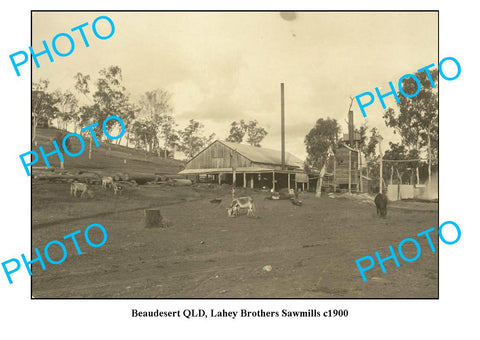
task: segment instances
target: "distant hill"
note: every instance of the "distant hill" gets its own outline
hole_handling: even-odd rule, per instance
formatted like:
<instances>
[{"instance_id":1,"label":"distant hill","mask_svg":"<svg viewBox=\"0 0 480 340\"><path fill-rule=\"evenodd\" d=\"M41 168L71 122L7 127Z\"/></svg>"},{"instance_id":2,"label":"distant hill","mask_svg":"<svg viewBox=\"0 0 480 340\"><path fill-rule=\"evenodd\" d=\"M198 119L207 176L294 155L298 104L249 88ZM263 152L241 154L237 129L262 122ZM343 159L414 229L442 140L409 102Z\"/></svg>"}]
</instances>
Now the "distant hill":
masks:
<instances>
[{"instance_id":1,"label":"distant hill","mask_svg":"<svg viewBox=\"0 0 480 340\"><path fill-rule=\"evenodd\" d=\"M97 148L93 142L92 147L92 158L88 160L89 138L84 137L85 143L85 149L81 155L77 157L71 157L62 152L64 159L64 165L65 169L73 169L78 170L93 171L101 173L110 174L125 172L131 175L138 174L152 175L156 173L165 174L175 174L183 169L184 163L178 160L162 158L151 154L145 155L145 151L118 145L100 142L100 147ZM42 146L46 154L53 151L52 141L59 132L68 133L68 132L52 128L37 128L37 140L38 146ZM80 149L81 145L77 138L71 136L69 151L76 154ZM48 157L49 164L56 168L60 168L60 161L56 154ZM45 167L46 165L41 156L38 147L33 150L39 153L39 160L33 167ZM62 149L61 145L58 146Z\"/></svg>"}]
</instances>

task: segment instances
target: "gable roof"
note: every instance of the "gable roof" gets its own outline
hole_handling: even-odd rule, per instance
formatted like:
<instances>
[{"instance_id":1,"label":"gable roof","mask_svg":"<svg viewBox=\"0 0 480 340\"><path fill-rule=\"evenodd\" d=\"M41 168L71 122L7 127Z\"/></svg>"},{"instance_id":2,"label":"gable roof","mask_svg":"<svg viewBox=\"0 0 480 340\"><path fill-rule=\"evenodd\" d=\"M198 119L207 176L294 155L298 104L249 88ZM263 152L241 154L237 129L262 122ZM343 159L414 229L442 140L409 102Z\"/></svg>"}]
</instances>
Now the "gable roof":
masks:
<instances>
[{"instance_id":1,"label":"gable roof","mask_svg":"<svg viewBox=\"0 0 480 340\"><path fill-rule=\"evenodd\" d=\"M281 165L281 151L260 147L256 147L249 145L235 143L217 140L217 142L221 143L229 148L234 150L251 161L257 163ZM287 166L298 167L304 168L303 167L304 162L302 160L286 151L285 153L285 163Z\"/></svg>"}]
</instances>

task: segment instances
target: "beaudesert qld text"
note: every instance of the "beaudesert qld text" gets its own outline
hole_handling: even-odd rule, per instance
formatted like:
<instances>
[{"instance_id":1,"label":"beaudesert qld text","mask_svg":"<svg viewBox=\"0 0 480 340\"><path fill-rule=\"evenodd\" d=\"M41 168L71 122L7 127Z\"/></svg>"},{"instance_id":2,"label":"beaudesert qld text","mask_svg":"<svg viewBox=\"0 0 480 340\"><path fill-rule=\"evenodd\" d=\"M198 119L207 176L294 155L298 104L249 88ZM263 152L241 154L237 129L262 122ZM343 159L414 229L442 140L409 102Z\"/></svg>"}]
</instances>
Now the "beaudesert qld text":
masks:
<instances>
[{"instance_id":1,"label":"beaudesert qld text","mask_svg":"<svg viewBox=\"0 0 480 340\"><path fill-rule=\"evenodd\" d=\"M188 319L193 318L204 318L211 317L230 318L234 319L238 317L317 317L348 317L348 309L331 309L323 311L315 309L311 309L300 311L294 311L283 309L280 311L266 311L262 309L254 311L251 311L244 309L233 311L228 311L224 309L219 310L211 309L208 312L203 309L188 309L172 311L161 311L157 309L154 311L140 311L136 309L132 309L131 317L184 317Z\"/></svg>"}]
</instances>

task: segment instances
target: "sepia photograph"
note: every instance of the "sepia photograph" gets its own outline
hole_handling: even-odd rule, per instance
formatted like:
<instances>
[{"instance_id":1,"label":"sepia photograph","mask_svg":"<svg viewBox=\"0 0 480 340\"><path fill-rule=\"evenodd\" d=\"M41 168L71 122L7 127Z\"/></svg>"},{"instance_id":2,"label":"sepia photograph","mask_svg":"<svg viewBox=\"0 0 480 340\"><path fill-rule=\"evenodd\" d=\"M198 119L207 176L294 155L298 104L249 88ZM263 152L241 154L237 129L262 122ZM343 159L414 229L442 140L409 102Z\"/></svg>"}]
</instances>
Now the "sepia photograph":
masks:
<instances>
[{"instance_id":1,"label":"sepia photograph","mask_svg":"<svg viewBox=\"0 0 480 340\"><path fill-rule=\"evenodd\" d=\"M125 299L439 299L439 81L455 79L457 59L439 55L439 11L35 11L31 11L31 51L10 56L17 77L25 77L31 66L31 151L20 155L21 171L31 177L31 292L34 299ZM8 280L17 280L12 270Z\"/></svg>"}]
</instances>

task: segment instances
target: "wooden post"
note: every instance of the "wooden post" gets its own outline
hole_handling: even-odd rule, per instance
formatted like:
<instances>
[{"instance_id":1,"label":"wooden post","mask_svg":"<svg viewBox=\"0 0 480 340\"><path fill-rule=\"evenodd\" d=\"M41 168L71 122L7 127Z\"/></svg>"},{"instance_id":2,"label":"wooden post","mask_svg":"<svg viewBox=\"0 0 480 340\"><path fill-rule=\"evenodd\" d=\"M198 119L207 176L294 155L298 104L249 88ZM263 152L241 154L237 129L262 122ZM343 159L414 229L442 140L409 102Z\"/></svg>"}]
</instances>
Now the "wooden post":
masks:
<instances>
[{"instance_id":1,"label":"wooden post","mask_svg":"<svg viewBox=\"0 0 480 340\"><path fill-rule=\"evenodd\" d=\"M234 188L236 185L236 169L237 165L236 163L236 159L234 159L233 151L234 152L236 152L236 150L234 150L230 152L230 164L232 168L232 184Z\"/></svg>"},{"instance_id":2,"label":"wooden post","mask_svg":"<svg viewBox=\"0 0 480 340\"><path fill-rule=\"evenodd\" d=\"M336 158L334 155L333 162L333 180L334 194L336 191Z\"/></svg>"},{"instance_id":3,"label":"wooden post","mask_svg":"<svg viewBox=\"0 0 480 340\"><path fill-rule=\"evenodd\" d=\"M348 192L351 193L351 152L349 149L349 175L348 188Z\"/></svg>"},{"instance_id":4,"label":"wooden post","mask_svg":"<svg viewBox=\"0 0 480 340\"><path fill-rule=\"evenodd\" d=\"M378 140L380 159L380 178L379 189L379 193L383 193L382 187L383 183L383 156L382 149L381 145L382 139L380 136L377 140Z\"/></svg>"},{"instance_id":5,"label":"wooden post","mask_svg":"<svg viewBox=\"0 0 480 340\"><path fill-rule=\"evenodd\" d=\"M334 154L333 159L333 192L337 192L337 156L336 158Z\"/></svg>"},{"instance_id":6,"label":"wooden post","mask_svg":"<svg viewBox=\"0 0 480 340\"><path fill-rule=\"evenodd\" d=\"M88 158L89 160L91 159L92 147L92 141L93 137L91 136L90 135L89 148Z\"/></svg>"},{"instance_id":7,"label":"wooden post","mask_svg":"<svg viewBox=\"0 0 480 340\"><path fill-rule=\"evenodd\" d=\"M285 111L284 92L284 83L281 83L281 169L285 171Z\"/></svg>"},{"instance_id":8,"label":"wooden post","mask_svg":"<svg viewBox=\"0 0 480 340\"><path fill-rule=\"evenodd\" d=\"M380 178L379 189L379 193L383 193L382 187L383 183L383 158L381 155L380 160Z\"/></svg>"},{"instance_id":9,"label":"wooden post","mask_svg":"<svg viewBox=\"0 0 480 340\"><path fill-rule=\"evenodd\" d=\"M290 173L287 173L288 179L288 190L290 190L291 186L291 184Z\"/></svg>"},{"instance_id":10,"label":"wooden post","mask_svg":"<svg viewBox=\"0 0 480 340\"><path fill-rule=\"evenodd\" d=\"M246 172L244 172L243 175L243 187L245 188L247 187L247 183Z\"/></svg>"},{"instance_id":11,"label":"wooden post","mask_svg":"<svg viewBox=\"0 0 480 340\"><path fill-rule=\"evenodd\" d=\"M275 191L275 172L273 169L272 176L272 187L274 193Z\"/></svg>"},{"instance_id":12,"label":"wooden post","mask_svg":"<svg viewBox=\"0 0 480 340\"><path fill-rule=\"evenodd\" d=\"M431 145L430 130L429 128L427 132L428 142L427 146L428 148L428 182L430 185L431 181L431 168L432 158Z\"/></svg>"},{"instance_id":13,"label":"wooden post","mask_svg":"<svg viewBox=\"0 0 480 340\"><path fill-rule=\"evenodd\" d=\"M156 228L161 227L163 226L162 221L162 217L160 211L160 209L146 209L144 210L145 218L145 228Z\"/></svg>"},{"instance_id":14,"label":"wooden post","mask_svg":"<svg viewBox=\"0 0 480 340\"><path fill-rule=\"evenodd\" d=\"M357 165L359 173L359 180L360 180L359 184L360 192L363 192L363 186L362 173L361 154L359 149L357 149L358 155L358 160ZM358 188L357 186L357 190L358 192Z\"/></svg>"}]
</instances>

